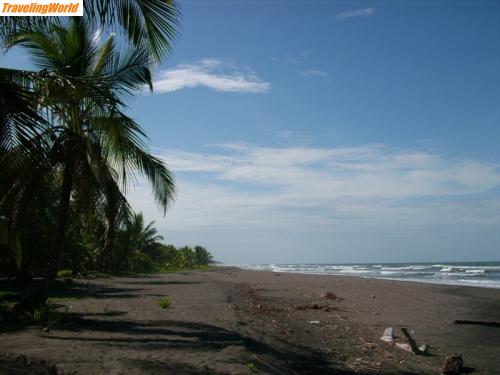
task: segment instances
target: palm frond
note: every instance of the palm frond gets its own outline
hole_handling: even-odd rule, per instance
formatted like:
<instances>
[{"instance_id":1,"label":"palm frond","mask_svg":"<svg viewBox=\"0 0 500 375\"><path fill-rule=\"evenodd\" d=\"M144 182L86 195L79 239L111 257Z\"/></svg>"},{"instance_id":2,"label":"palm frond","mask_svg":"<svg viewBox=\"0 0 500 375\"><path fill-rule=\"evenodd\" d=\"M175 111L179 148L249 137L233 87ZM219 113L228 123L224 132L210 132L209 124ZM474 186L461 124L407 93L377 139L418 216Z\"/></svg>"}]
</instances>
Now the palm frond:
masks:
<instances>
[{"instance_id":1,"label":"palm frond","mask_svg":"<svg viewBox=\"0 0 500 375\"><path fill-rule=\"evenodd\" d=\"M88 3L86 9L91 18L101 21L101 25L110 25L111 28L118 26L135 47L144 46L151 52L154 62L158 62L170 51L172 44L176 38L179 25L180 11L178 5L172 0L95 0Z\"/></svg>"},{"instance_id":2,"label":"palm frond","mask_svg":"<svg viewBox=\"0 0 500 375\"><path fill-rule=\"evenodd\" d=\"M91 124L93 130L100 135L101 141L107 151L106 156L109 164L113 166L115 170L119 172L121 178L123 189L126 190L128 182L128 176L137 173L144 175L152 185L153 189L153 194L158 205L163 208L164 212L173 200L175 196L175 184L173 175L168 169L162 160L150 154L143 140L144 132L137 123L123 113L115 112L111 117L98 117L93 119Z\"/></svg>"}]
</instances>

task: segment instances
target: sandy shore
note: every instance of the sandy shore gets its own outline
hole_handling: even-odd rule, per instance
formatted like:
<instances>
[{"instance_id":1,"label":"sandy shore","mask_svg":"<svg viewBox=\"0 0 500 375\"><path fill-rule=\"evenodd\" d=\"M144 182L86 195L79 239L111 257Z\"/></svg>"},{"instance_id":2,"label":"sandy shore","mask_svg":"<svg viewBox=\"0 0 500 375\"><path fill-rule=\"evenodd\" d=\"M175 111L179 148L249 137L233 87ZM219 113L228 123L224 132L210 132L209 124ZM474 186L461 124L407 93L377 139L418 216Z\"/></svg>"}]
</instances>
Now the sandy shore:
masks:
<instances>
[{"instance_id":1,"label":"sandy shore","mask_svg":"<svg viewBox=\"0 0 500 375\"><path fill-rule=\"evenodd\" d=\"M455 319L500 321L500 290L412 283L349 277L317 276L241 270L233 268L219 268L214 271L163 274L145 277L82 281L86 286L65 291L60 299L62 320L47 332L36 328L0 334L0 374L50 373L85 374L186 374L201 373L234 374L266 373L281 374L356 374L436 374L446 355L462 353L466 367L475 374L500 374L500 328L454 324ZM430 344L430 355L425 357L413 355L379 340L384 329L391 326L400 334L400 327L412 329L418 342ZM165 295L172 297L172 305L164 310L157 303ZM330 292L339 297L332 299L321 297L322 292Z\"/></svg>"}]
</instances>

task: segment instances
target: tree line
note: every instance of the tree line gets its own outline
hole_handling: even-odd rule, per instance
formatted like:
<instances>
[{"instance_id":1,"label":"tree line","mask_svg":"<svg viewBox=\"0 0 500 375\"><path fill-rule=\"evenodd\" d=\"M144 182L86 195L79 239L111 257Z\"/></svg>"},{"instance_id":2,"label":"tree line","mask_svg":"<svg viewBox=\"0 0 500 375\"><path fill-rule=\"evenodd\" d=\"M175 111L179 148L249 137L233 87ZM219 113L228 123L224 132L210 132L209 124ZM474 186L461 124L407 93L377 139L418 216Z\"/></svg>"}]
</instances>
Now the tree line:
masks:
<instances>
[{"instance_id":1,"label":"tree line","mask_svg":"<svg viewBox=\"0 0 500 375\"><path fill-rule=\"evenodd\" d=\"M151 224L144 227L142 215L134 212L126 197L126 192L135 175L142 175L151 184L153 197L164 214L176 195L174 177L163 161L152 154L147 145L147 136L139 124L126 113L130 98L146 89L153 90L152 72L166 57L176 37L180 14L177 5L172 0L90 0L85 2L84 17L1 17L0 22L0 44L7 53L13 48L23 49L30 57L34 70L24 70L0 67L0 265L10 273L14 272L20 281L28 282L34 274L44 279L16 308L20 313L45 302L50 285L63 268L76 273L91 270L116 273L150 271L167 265L187 267L209 262L210 254L203 248L175 248L161 244Z\"/></svg>"},{"instance_id":2,"label":"tree line","mask_svg":"<svg viewBox=\"0 0 500 375\"><path fill-rule=\"evenodd\" d=\"M65 238L65 250L57 276L62 278L95 275L100 274L128 275L132 274L173 271L183 269L196 269L205 268L213 263L213 257L207 249L201 246L190 247L186 246L177 248L173 245L163 243L164 238L158 234L153 221L146 225L142 213L133 213L131 221L116 231L114 244L108 256L107 267L103 269L99 257L99 250L102 245L102 237L105 231L105 222L94 215L84 221L78 213L72 209ZM49 265L48 261L52 250L50 238L55 218L50 216L50 211L54 212L55 201L52 201L52 211L48 201L44 213L40 212L33 224L23 230L21 238L22 256L18 259L16 254L6 247L0 254L0 275L10 278L15 278L17 286L21 288L30 285L35 278L44 276ZM39 222L42 217L44 221Z\"/></svg>"}]
</instances>

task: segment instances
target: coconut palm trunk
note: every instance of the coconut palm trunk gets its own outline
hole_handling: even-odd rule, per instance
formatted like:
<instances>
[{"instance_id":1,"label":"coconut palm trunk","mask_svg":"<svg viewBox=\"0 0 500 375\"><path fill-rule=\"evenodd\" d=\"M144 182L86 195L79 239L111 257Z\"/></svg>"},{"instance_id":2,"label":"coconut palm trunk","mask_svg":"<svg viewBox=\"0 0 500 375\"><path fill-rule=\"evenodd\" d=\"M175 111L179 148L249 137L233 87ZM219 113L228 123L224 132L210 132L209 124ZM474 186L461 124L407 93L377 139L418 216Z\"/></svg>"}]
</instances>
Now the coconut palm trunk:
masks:
<instances>
[{"instance_id":1,"label":"coconut palm trunk","mask_svg":"<svg viewBox=\"0 0 500 375\"><path fill-rule=\"evenodd\" d=\"M64 242L68 222L71 194L73 179L72 175L73 171L73 162L67 162L64 168L63 178L60 195L59 205L53 249L53 256L46 277L48 284L51 284L55 279L59 270L64 252Z\"/></svg>"},{"instance_id":2,"label":"coconut palm trunk","mask_svg":"<svg viewBox=\"0 0 500 375\"><path fill-rule=\"evenodd\" d=\"M104 244L100 250L97 262L98 264L98 268L103 272L109 272L111 269L111 260L112 250L114 245L115 231L115 227L116 215L109 215L107 221L107 227L106 231Z\"/></svg>"},{"instance_id":3,"label":"coconut palm trunk","mask_svg":"<svg viewBox=\"0 0 500 375\"><path fill-rule=\"evenodd\" d=\"M53 285L58 273L64 252L64 243L69 214L72 185L73 178L72 173L73 164L69 161L66 165L63 171L63 179L61 188L58 212L57 220L53 245L53 253L44 279L41 285L36 288L33 293L29 294L27 298L24 299L14 306L14 311L19 314L29 311L32 311L38 307L46 303L50 289Z\"/></svg>"}]
</instances>

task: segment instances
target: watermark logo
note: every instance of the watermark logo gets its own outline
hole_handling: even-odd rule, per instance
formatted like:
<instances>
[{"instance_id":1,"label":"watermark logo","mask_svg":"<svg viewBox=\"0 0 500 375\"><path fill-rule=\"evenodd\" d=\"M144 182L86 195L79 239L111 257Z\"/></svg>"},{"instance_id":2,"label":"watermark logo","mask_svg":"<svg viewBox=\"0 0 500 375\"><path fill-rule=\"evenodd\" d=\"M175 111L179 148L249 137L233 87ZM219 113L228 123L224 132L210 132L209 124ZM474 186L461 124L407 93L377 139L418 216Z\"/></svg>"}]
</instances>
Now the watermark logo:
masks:
<instances>
[{"instance_id":1,"label":"watermark logo","mask_svg":"<svg viewBox=\"0 0 500 375\"><path fill-rule=\"evenodd\" d=\"M0 0L0 16L83 16L83 0L60 0L59 2L52 0L38 0L34 1L26 0Z\"/></svg>"}]
</instances>

